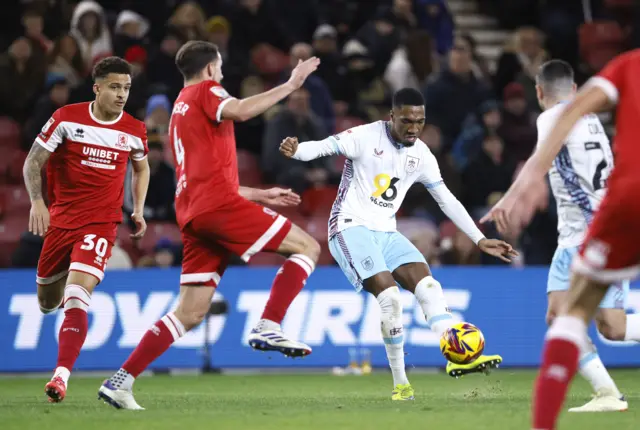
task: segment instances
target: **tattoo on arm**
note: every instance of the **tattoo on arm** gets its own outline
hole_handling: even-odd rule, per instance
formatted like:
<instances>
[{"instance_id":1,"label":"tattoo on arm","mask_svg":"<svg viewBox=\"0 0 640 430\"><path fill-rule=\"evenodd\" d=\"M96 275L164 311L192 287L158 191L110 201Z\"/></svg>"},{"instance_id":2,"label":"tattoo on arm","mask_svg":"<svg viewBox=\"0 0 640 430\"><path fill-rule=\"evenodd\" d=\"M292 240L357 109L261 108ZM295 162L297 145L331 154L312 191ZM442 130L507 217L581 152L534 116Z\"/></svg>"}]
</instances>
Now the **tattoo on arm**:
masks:
<instances>
[{"instance_id":1,"label":"tattoo on arm","mask_svg":"<svg viewBox=\"0 0 640 430\"><path fill-rule=\"evenodd\" d=\"M34 143L27 157L23 170L23 174L26 187L30 197L31 201L37 200L43 198L42 189L42 181L41 172L42 168L52 153L37 143Z\"/></svg>"}]
</instances>

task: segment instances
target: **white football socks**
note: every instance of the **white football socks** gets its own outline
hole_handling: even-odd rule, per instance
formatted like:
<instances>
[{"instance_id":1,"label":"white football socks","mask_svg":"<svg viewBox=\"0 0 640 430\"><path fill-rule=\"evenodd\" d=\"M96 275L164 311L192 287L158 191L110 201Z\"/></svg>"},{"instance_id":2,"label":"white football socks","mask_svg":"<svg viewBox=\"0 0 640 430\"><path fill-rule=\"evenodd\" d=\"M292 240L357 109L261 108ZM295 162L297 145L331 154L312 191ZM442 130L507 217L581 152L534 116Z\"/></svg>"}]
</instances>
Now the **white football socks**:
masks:
<instances>
[{"instance_id":1,"label":"white football socks","mask_svg":"<svg viewBox=\"0 0 640 430\"><path fill-rule=\"evenodd\" d=\"M633 341L640 342L640 313L636 313L632 314L626 314L626 322L625 341Z\"/></svg>"},{"instance_id":2,"label":"white football socks","mask_svg":"<svg viewBox=\"0 0 640 430\"><path fill-rule=\"evenodd\" d=\"M618 398L623 397L617 386L606 369L593 345L592 344L590 350L581 351L579 366L579 372L590 384L596 393L601 392L613 395Z\"/></svg>"},{"instance_id":3,"label":"white football socks","mask_svg":"<svg viewBox=\"0 0 640 430\"><path fill-rule=\"evenodd\" d=\"M428 323L432 330L439 335L455 324L453 318L448 309L442 288L439 282L430 275L421 280L417 285L415 289L415 295L424 313Z\"/></svg>"},{"instance_id":4,"label":"white football socks","mask_svg":"<svg viewBox=\"0 0 640 430\"><path fill-rule=\"evenodd\" d=\"M393 376L394 386L400 384L408 384L409 382L406 375L403 344L404 346L404 339L402 319L402 309L401 296L398 287L394 286L387 289L380 293L377 297L381 310L381 330L389 363Z\"/></svg>"}]
</instances>

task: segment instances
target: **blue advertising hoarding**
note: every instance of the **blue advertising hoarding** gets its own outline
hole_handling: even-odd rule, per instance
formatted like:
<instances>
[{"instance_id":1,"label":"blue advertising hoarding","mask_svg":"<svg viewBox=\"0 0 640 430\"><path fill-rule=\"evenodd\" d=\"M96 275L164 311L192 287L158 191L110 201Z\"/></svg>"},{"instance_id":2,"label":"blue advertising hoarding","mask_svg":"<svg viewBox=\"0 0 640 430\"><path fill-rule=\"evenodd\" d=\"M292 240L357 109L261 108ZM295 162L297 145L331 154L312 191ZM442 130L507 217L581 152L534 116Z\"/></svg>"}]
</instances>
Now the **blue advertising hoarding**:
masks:
<instances>
[{"instance_id":1,"label":"blue advertising hoarding","mask_svg":"<svg viewBox=\"0 0 640 430\"><path fill-rule=\"evenodd\" d=\"M292 367L326 367L347 365L350 348L370 349L373 366L386 366L387 362L379 329L379 306L370 294L355 292L338 268L326 267L316 270L288 313L282 326L287 334L310 345L314 352L303 360L291 360L274 353L266 354L256 352L246 345L248 333L260 317L276 268L233 268L228 270L216 294L229 302L229 314L210 318L209 333L213 366L225 368ZM455 318L477 324L486 335L486 353L503 355L505 366L536 366L539 362L545 329L546 287L547 268L518 269L449 267L434 270L434 275L443 285L448 303ZM125 272L110 271L93 295L87 340L77 363L77 370L102 370L118 368L128 356L148 327L177 304L179 269L146 269ZM63 316L62 312L44 316L39 312L35 290L35 275L34 271L0 270L0 372L50 371L55 365L58 332ZM438 348L439 338L426 327L424 316L412 295L403 290L406 362L407 366L432 367L445 365ZM203 363L202 349L205 333L204 324L185 336L152 365L152 369L181 368L200 368ZM605 342L592 328L592 335L604 362L610 366L640 366L640 349L632 343ZM627 310L640 313L640 290L632 288Z\"/></svg>"}]
</instances>

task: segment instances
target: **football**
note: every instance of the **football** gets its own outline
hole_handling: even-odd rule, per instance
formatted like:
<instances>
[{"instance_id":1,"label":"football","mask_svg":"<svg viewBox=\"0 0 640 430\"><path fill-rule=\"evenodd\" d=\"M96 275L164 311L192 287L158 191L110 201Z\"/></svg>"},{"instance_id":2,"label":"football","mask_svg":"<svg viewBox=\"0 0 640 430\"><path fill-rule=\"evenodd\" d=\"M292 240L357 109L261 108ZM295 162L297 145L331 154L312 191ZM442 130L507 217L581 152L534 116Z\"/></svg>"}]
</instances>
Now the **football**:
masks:
<instances>
[{"instance_id":1,"label":"football","mask_svg":"<svg viewBox=\"0 0 640 430\"><path fill-rule=\"evenodd\" d=\"M461 322L446 330L441 337L440 342L440 348L443 355L447 360L456 364L467 364L476 360L483 352L485 344L484 337L481 331L475 325L465 322Z\"/></svg>"}]
</instances>

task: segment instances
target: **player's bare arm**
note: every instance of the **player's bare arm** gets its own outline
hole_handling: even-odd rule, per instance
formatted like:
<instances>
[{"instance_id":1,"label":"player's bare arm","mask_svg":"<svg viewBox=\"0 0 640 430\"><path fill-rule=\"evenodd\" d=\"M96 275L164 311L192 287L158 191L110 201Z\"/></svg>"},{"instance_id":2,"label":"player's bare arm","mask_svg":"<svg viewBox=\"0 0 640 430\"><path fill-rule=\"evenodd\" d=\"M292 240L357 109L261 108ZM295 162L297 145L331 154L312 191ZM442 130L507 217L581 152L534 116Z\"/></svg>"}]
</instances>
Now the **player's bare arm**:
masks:
<instances>
[{"instance_id":1,"label":"player's bare arm","mask_svg":"<svg viewBox=\"0 0 640 430\"><path fill-rule=\"evenodd\" d=\"M138 239L144 236L147 228L146 222L143 215L144 211L144 205L148 189L150 177L150 168L146 157L141 160L131 160L132 164L132 191L134 208L131 217L136 225L136 232L130 236L133 238Z\"/></svg>"},{"instance_id":2,"label":"player's bare arm","mask_svg":"<svg viewBox=\"0 0 640 430\"><path fill-rule=\"evenodd\" d=\"M247 199L261 204L275 206L296 206L301 204L301 197L290 189L285 189L277 187L265 190L241 186L239 189L239 194L243 197Z\"/></svg>"},{"instance_id":3,"label":"player's bare arm","mask_svg":"<svg viewBox=\"0 0 640 430\"><path fill-rule=\"evenodd\" d=\"M23 168L23 173L25 184L31 200L31 207L29 221L29 231L40 236L44 236L49 226L50 220L50 215L43 198L41 170L52 153L38 143L34 143L29 153Z\"/></svg>"},{"instance_id":4,"label":"player's bare arm","mask_svg":"<svg viewBox=\"0 0 640 430\"><path fill-rule=\"evenodd\" d=\"M320 61L317 57L313 57L299 63L293 70L290 79L285 83L263 93L243 99L235 99L231 100L224 105L222 112L222 118L241 122L246 121L261 114L288 96L294 91L300 88L311 73L315 71L320 63Z\"/></svg>"},{"instance_id":5,"label":"player's bare arm","mask_svg":"<svg viewBox=\"0 0 640 430\"><path fill-rule=\"evenodd\" d=\"M609 100L604 91L597 87L591 87L577 94L574 101L570 103L560 116L558 120L546 139L542 142L532 156L528 159L517 178L504 196L480 221L482 223L494 220L500 232L506 232L511 230L514 223L519 225L526 224L528 220L520 219L511 221L510 217L516 205L530 205L534 203L527 197L531 187L544 177L561 148L564 141L574 126L584 115L602 110L609 106ZM518 213L527 214L533 214L534 211L523 210Z\"/></svg>"}]
</instances>

